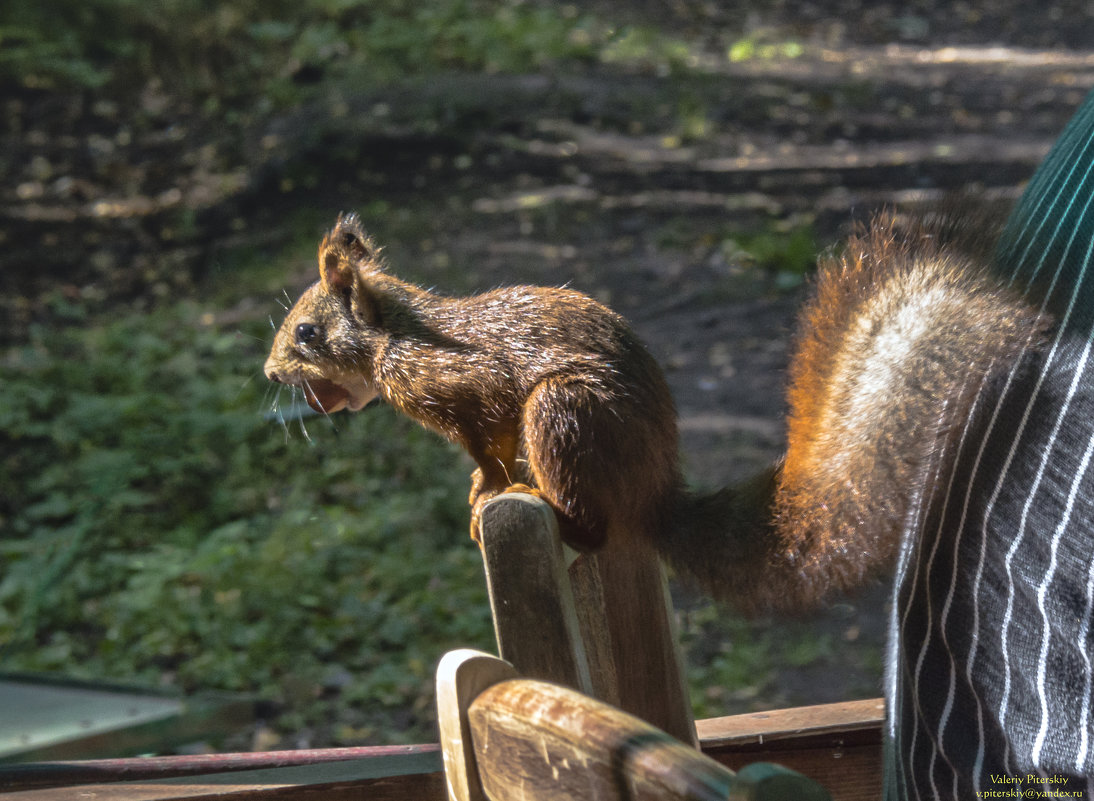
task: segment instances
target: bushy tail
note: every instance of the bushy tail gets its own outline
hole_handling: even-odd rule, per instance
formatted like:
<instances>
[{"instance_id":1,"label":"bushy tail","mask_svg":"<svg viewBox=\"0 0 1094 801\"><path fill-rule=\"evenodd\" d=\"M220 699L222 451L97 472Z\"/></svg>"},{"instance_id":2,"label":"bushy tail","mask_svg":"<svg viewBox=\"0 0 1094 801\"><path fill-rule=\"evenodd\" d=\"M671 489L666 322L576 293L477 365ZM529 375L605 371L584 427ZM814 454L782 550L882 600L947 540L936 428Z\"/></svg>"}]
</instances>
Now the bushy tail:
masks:
<instances>
[{"instance_id":1,"label":"bushy tail","mask_svg":"<svg viewBox=\"0 0 1094 801\"><path fill-rule=\"evenodd\" d=\"M892 561L917 497L921 497L937 460L962 427L977 394L992 376L1005 371L1028 349L1039 347L1049 321L995 278L977 255L985 250L953 240L969 228L944 216L902 225L889 214L851 238L841 256L822 263L812 300L804 308L790 376L787 453L780 463L747 485L707 495L680 494L673 523L658 535L658 546L668 562L716 597L747 611L809 607L830 592L851 590Z\"/></svg>"},{"instance_id":2,"label":"bushy tail","mask_svg":"<svg viewBox=\"0 0 1094 801\"><path fill-rule=\"evenodd\" d=\"M849 535L837 520L825 521L829 526L807 525L786 518L784 480L780 463L742 485L707 493L685 493L678 497L674 524L655 542L660 554L684 580L694 585L714 599L750 616L769 613L795 613L811 608L830 595L855 590L892 558L886 539L896 528L880 530L864 524Z\"/></svg>"},{"instance_id":3,"label":"bushy tail","mask_svg":"<svg viewBox=\"0 0 1094 801\"><path fill-rule=\"evenodd\" d=\"M745 484L708 493L681 492L676 499L670 524L658 529L655 545L662 557L683 578L715 599L747 613L757 614L773 607L768 585L774 574L785 572L779 568L777 533L774 523L774 496L778 478L778 466L763 472Z\"/></svg>"}]
</instances>

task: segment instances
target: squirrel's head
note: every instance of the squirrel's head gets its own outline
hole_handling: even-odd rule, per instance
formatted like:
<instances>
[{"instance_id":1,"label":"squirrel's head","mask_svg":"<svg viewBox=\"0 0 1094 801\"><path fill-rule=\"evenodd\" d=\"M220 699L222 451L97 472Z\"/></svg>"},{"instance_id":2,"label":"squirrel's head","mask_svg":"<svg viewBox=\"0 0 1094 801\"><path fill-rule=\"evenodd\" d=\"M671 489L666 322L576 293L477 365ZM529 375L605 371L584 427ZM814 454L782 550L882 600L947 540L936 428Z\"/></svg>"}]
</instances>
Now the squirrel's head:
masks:
<instances>
[{"instance_id":1,"label":"squirrel's head","mask_svg":"<svg viewBox=\"0 0 1094 801\"><path fill-rule=\"evenodd\" d=\"M315 410L329 413L345 408L360 410L378 395L371 381L372 358L378 338L382 336L380 302L368 277L380 275L381 265L378 246L364 233L357 215L340 215L335 227L322 239L318 254L320 280L305 291L290 311L276 335L263 371L271 381L302 387L307 401Z\"/></svg>"}]
</instances>

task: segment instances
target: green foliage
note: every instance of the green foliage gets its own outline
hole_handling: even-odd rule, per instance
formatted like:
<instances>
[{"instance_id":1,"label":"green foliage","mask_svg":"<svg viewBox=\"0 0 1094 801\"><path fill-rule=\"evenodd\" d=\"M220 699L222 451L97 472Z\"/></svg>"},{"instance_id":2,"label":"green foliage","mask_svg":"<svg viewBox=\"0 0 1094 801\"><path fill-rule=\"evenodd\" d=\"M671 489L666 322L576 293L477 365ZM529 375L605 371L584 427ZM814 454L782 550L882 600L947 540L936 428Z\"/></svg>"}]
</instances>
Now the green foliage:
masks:
<instances>
[{"instance_id":1,"label":"green foliage","mask_svg":"<svg viewBox=\"0 0 1094 801\"><path fill-rule=\"evenodd\" d=\"M727 49L726 56L730 62L739 62L757 59L767 61L779 59L792 59L802 57L805 48L797 41L764 41L771 36L754 35L734 41Z\"/></svg>"},{"instance_id":2,"label":"green foliage","mask_svg":"<svg viewBox=\"0 0 1094 801\"><path fill-rule=\"evenodd\" d=\"M192 306L131 317L100 327L37 333L30 344L9 354L0 371L7 401L0 409L0 649L6 668L61 670L95 678L133 677L147 682L254 692L288 705L283 724L320 726L334 700L316 701L334 681L339 703L358 717L354 737L403 729L405 736L430 737L432 667L446 649L464 644L490 649L491 627L480 560L466 534L466 466L454 450L385 409L310 421L306 439L266 418L271 392L258 371L266 352L257 325L252 332L220 332Z\"/></svg>"},{"instance_id":3,"label":"green foliage","mask_svg":"<svg viewBox=\"0 0 1094 801\"><path fill-rule=\"evenodd\" d=\"M817 265L817 236L810 218L806 217L769 218L743 229L740 224L712 229L706 222L679 218L667 222L657 232L657 242L660 247L690 251L695 258L707 260L714 256L731 270L732 276L743 275L751 280L759 275L766 278L776 290L789 290L797 288Z\"/></svg>"},{"instance_id":4,"label":"green foliage","mask_svg":"<svg viewBox=\"0 0 1094 801\"><path fill-rule=\"evenodd\" d=\"M270 388L260 372L269 330L257 322L224 332L206 310L187 303L97 324L84 306L59 290L48 299L52 314L72 328L33 331L25 344L0 358L0 589L0 660L6 669L55 670L76 676L250 692L281 702L280 731L327 730L316 739L327 744L432 739L432 674L435 661L452 646L493 647L480 557L467 538L467 461L452 448L386 409L279 425L271 409L290 394ZM515 73L582 61L663 74L697 64L695 50L640 26L611 26L574 6L519 0L231 0L88 0L82 1L0 4L0 87L90 90L141 117L132 95L157 80L174 103L240 115L298 101L308 86L358 85L452 69ZM722 713L725 699L762 691L781 652L754 627L706 612L686 633L697 712ZM797 276L812 257L812 232L785 229L715 237L705 245L777 274ZM709 110L698 95L679 97L677 137L690 141L710 136ZM268 279L267 266L236 264L224 274L237 301ZM398 221L376 198L374 216ZM194 226L192 210L180 213L179 227ZM421 226L413 222L404 238L417 241ZM806 645L786 658L810 659Z\"/></svg>"},{"instance_id":5,"label":"green foliage","mask_svg":"<svg viewBox=\"0 0 1094 801\"><path fill-rule=\"evenodd\" d=\"M162 83L173 94L201 102L208 111L269 108L297 102L308 85L334 77L347 77L360 85L454 69L493 72L529 72L564 63L599 62L665 72L696 63L692 46L644 26L615 27L572 4L561 5L523 0L433 0L414 4L395 0L157 0L91 0L75 5L59 0L41 0L35 3L10 3L0 7L0 84L42 88L110 89L123 94L141 90L150 79Z\"/></svg>"},{"instance_id":6,"label":"green foliage","mask_svg":"<svg viewBox=\"0 0 1094 801\"><path fill-rule=\"evenodd\" d=\"M215 106L245 98L287 102L297 97L298 87L328 73L352 74L370 82L452 68L493 71L527 71L561 59L590 60L612 33L573 6L540 5L512 0L435 0L425 3L404 3L399 0L235 0L226 3L209 0L89 0L76 6L56 0L14 4L0 12L0 79L40 88L62 85L96 89L111 81L137 87L154 75L175 90L194 95Z\"/></svg>"},{"instance_id":7,"label":"green foliage","mask_svg":"<svg viewBox=\"0 0 1094 801\"><path fill-rule=\"evenodd\" d=\"M660 31L645 27L626 26L614 33L605 43L601 51L601 58L604 62L637 65L663 73L674 71L692 64L695 59L693 48L684 41L667 37Z\"/></svg>"},{"instance_id":8,"label":"green foliage","mask_svg":"<svg viewBox=\"0 0 1094 801\"><path fill-rule=\"evenodd\" d=\"M881 672L877 650L848 647L849 639L841 642L828 619L744 619L707 601L681 616L681 636L687 656L691 703L697 719L803 703L815 703L814 688L800 684L794 674L802 675L843 672L854 696L869 697L877 692L876 678Z\"/></svg>"},{"instance_id":9,"label":"green foliage","mask_svg":"<svg viewBox=\"0 0 1094 801\"><path fill-rule=\"evenodd\" d=\"M797 286L816 265L817 246L815 233L811 225L789 224L780 221L769 227L727 237L722 244L723 255L728 263L738 263L763 270L773 277L780 288L787 289Z\"/></svg>"},{"instance_id":10,"label":"green foliage","mask_svg":"<svg viewBox=\"0 0 1094 801\"><path fill-rule=\"evenodd\" d=\"M711 604L707 604L689 612L682 617L681 638L686 652L691 704L697 718L724 715L737 702L760 696L772 678L778 657L776 639L764 626L738 618Z\"/></svg>"}]
</instances>

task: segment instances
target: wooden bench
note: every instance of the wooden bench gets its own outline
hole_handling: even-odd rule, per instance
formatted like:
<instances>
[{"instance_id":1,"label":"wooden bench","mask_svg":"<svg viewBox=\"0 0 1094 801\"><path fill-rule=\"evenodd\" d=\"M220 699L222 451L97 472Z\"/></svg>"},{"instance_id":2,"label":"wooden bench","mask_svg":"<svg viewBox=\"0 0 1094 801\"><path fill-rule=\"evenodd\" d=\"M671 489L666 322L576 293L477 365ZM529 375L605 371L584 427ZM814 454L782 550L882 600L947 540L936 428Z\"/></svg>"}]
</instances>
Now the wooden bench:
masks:
<instances>
[{"instance_id":1,"label":"wooden bench","mask_svg":"<svg viewBox=\"0 0 1094 801\"><path fill-rule=\"evenodd\" d=\"M753 763L736 774L714 760L642 720L571 689L539 680L521 679L509 663L481 652L464 650L449 652L438 667L437 704L449 801L574 801L581 798L599 801L721 801L829 801L830 795L817 783L783 767L767 763Z\"/></svg>"}]
</instances>

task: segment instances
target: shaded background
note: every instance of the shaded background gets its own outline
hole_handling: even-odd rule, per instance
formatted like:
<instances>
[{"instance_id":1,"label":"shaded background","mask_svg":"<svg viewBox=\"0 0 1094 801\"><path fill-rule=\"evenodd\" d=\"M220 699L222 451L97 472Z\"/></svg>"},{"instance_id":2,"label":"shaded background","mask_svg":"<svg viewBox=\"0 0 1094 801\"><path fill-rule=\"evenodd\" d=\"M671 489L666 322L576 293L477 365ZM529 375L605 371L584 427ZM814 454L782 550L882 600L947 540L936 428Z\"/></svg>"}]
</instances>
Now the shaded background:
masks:
<instances>
[{"instance_id":1,"label":"shaded background","mask_svg":"<svg viewBox=\"0 0 1094 801\"><path fill-rule=\"evenodd\" d=\"M246 691L270 700L265 721L218 747L251 749L433 740L431 673L442 652L455 646L493 647L478 552L466 537L467 458L381 407L361 415L295 419L291 393L267 386L260 368L282 310L313 277L315 243L341 210L358 210L400 276L453 293L512 283L572 284L627 315L666 368L679 405L686 469L694 483L712 487L754 471L779 453L785 362L794 313L817 253L835 244L849 222L884 204L919 205L959 188L1005 203L1012 200L1094 80L1094 5L1087 2L546 3L481 0L284 2L88 0L0 10L0 666L170 687ZM676 589L696 713L700 716L879 695L886 589L882 585L803 620L746 622Z\"/></svg>"}]
</instances>

